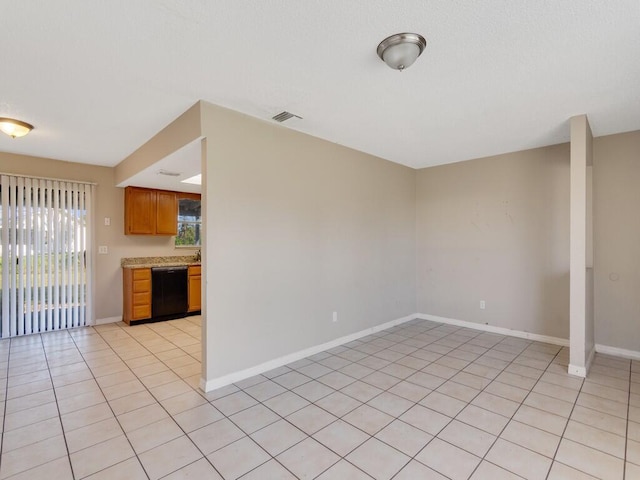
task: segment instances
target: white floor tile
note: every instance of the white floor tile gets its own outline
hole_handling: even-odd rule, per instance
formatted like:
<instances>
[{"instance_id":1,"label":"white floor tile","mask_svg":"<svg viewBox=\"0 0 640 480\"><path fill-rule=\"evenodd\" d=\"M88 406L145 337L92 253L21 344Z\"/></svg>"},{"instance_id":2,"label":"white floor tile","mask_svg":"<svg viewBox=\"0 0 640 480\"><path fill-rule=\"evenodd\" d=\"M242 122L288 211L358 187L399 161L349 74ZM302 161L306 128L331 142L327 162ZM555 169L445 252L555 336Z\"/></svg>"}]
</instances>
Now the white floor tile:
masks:
<instances>
[{"instance_id":1,"label":"white floor tile","mask_svg":"<svg viewBox=\"0 0 640 480\"><path fill-rule=\"evenodd\" d=\"M282 464L297 477L301 479L309 479L314 478L340 460L340 457L327 448L322 445L312 438L307 439L295 445L278 456L277 460Z\"/></svg>"},{"instance_id":2,"label":"white floor tile","mask_svg":"<svg viewBox=\"0 0 640 480\"><path fill-rule=\"evenodd\" d=\"M363 338L206 394L199 391L201 317L191 318L131 327L120 323L0 341L0 408L6 411L0 424L4 431L0 478L30 479L72 479L71 465L77 478L110 479L167 478L171 480L197 478L292 479L296 478L345 479L387 478L406 479L480 479L541 478L570 480L596 478L619 479L640 477L640 363L598 354L586 381L567 375L568 348L417 320Z\"/></svg>"}]
</instances>

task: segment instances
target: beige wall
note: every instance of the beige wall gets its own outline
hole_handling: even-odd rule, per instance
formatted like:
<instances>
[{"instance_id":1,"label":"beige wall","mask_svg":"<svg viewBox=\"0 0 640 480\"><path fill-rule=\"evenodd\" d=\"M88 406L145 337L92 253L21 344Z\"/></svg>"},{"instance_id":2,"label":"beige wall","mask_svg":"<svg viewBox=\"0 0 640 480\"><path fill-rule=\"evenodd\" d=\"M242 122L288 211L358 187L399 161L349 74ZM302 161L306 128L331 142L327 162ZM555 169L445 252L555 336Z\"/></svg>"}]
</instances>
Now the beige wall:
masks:
<instances>
[{"instance_id":1,"label":"beige wall","mask_svg":"<svg viewBox=\"0 0 640 480\"><path fill-rule=\"evenodd\" d=\"M206 338L208 350L204 378L210 380L413 313L415 309L415 170L212 105L203 104L203 133L207 139L206 186L204 190L206 233ZM338 311L338 323L332 323L332 311Z\"/></svg>"},{"instance_id":2,"label":"beige wall","mask_svg":"<svg viewBox=\"0 0 640 480\"><path fill-rule=\"evenodd\" d=\"M214 378L416 312L425 313L564 338L569 338L569 146L565 144L416 171L265 122L204 103L197 108L201 118L186 123L203 126L207 182L203 198L207 223L205 261L208 354L205 364L207 378ZM599 344L640 351L640 294L640 214L640 132L594 138L594 253L595 341ZM0 172L97 182L95 245L108 245L109 255L96 255L96 319L122 315L121 257L181 254L173 248L172 237L124 236L124 191L115 186L116 169L4 153L0 153ZM149 162L149 158L126 165L132 171ZM338 323L331 322L332 311L338 311ZM479 310L479 300L486 300L486 310ZM104 226L104 217L111 217L111 227Z\"/></svg>"},{"instance_id":3,"label":"beige wall","mask_svg":"<svg viewBox=\"0 0 640 480\"><path fill-rule=\"evenodd\" d=\"M124 236L124 190L114 186L114 168L96 166L4 153L0 153L0 172L93 182L97 183L95 206L96 221L94 249L96 253L95 283L96 289L95 312L97 320L122 315L122 275L120 267L120 257L167 255L176 255L172 237ZM106 245L110 251L105 255L97 255L97 245ZM110 217L111 226L104 226L104 217Z\"/></svg>"},{"instance_id":4,"label":"beige wall","mask_svg":"<svg viewBox=\"0 0 640 480\"><path fill-rule=\"evenodd\" d=\"M594 249L596 344L640 351L640 131L594 138Z\"/></svg>"},{"instance_id":5,"label":"beige wall","mask_svg":"<svg viewBox=\"0 0 640 480\"><path fill-rule=\"evenodd\" d=\"M422 313L568 339L569 330L569 145L563 144L420 170L417 174L417 309ZM485 311L478 308L482 299L487 303Z\"/></svg>"}]
</instances>

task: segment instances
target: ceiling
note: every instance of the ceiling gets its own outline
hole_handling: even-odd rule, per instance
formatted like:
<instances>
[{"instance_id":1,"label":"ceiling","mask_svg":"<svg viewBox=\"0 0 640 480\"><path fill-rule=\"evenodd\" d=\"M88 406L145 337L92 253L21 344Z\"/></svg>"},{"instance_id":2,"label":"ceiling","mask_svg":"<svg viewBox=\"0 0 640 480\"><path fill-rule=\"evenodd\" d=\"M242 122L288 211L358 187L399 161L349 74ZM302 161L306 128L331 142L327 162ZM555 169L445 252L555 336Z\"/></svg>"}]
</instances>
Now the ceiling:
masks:
<instances>
[{"instance_id":1,"label":"ceiling","mask_svg":"<svg viewBox=\"0 0 640 480\"><path fill-rule=\"evenodd\" d=\"M291 1L279 0L59 0L52 2L0 1L0 114L33 123L37 129L20 140L0 135L0 150L113 167L193 104L202 99L266 120L285 109L305 118L289 127L411 167L424 167L568 141L568 117L586 112L596 136L640 129L640 3L636 0L577 0L547 1L355 0ZM388 35L404 31L421 33L427 40L427 49L414 65L401 74L388 68L376 55L376 45Z\"/></svg>"}]
</instances>

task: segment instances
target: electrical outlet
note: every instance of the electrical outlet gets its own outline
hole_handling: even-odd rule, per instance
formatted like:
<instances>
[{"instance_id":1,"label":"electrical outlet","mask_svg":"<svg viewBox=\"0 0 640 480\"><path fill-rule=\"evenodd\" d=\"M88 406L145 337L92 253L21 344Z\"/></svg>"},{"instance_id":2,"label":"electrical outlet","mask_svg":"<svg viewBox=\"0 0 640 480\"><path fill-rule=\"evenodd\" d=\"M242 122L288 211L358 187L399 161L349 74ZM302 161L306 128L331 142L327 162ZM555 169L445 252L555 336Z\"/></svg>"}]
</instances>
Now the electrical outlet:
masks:
<instances>
[{"instance_id":1,"label":"electrical outlet","mask_svg":"<svg viewBox=\"0 0 640 480\"><path fill-rule=\"evenodd\" d=\"M108 247L106 246L99 246L98 249L98 253L101 254L108 254Z\"/></svg>"},{"instance_id":2,"label":"electrical outlet","mask_svg":"<svg viewBox=\"0 0 640 480\"><path fill-rule=\"evenodd\" d=\"M480 309L484 309L486 308L486 304L484 300L481 300L480 303Z\"/></svg>"},{"instance_id":3,"label":"electrical outlet","mask_svg":"<svg viewBox=\"0 0 640 480\"><path fill-rule=\"evenodd\" d=\"M104 224L105 226L109 226L111 225L111 221L110 217L104 217Z\"/></svg>"},{"instance_id":4,"label":"electrical outlet","mask_svg":"<svg viewBox=\"0 0 640 480\"><path fill-rule=\"evenodd\" d=\"M332 318L333 322L337 322L338 320L338 314L335 310L333 313L333 317Z\"/></svg>"}]
</instances>

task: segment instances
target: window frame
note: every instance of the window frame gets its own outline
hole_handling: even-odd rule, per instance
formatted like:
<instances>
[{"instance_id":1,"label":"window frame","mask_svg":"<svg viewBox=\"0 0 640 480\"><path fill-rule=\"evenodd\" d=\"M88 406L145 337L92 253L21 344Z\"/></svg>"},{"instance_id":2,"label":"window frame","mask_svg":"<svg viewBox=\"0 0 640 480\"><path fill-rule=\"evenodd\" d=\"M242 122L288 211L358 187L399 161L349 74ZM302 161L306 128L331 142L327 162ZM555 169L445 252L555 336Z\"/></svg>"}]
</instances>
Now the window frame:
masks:
<instances>
[{"instance_id":1,"label":"window frame","mask_svg":"<svg viewBox=\"0 0 640 480\"><path fill-rule=\"evenodd\" d=\"M180 207L179 203L181 199L197 200L201 202L201 194L186 192L177 192L176 199L178 203L177 214L176 220L178 231L180 223L185 224L200 225L200 231L202 228L202 220L201 216L199 222L185 222L179 220L180 214ZM201 245L178 245L175 243L179 235L174 235L174 248L179 249L191 249L196 250L201 249Z\"/></svg>"}]
</instances>

